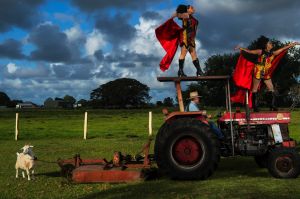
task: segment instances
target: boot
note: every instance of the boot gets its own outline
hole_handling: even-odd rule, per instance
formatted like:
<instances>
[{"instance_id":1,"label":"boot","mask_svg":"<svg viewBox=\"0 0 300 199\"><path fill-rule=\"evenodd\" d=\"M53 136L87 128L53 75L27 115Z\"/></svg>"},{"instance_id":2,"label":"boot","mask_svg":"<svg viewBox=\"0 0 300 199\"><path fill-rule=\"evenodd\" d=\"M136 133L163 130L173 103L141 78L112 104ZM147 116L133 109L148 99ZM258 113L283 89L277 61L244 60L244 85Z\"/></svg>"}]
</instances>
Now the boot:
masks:
<instances>
[{"instance_id":1,"label":"boot","mask_svg":"<svg viewBox=\"0 0 300 199\"><path fill-rule=\"evenodd\" d=\"M183 70L184 66L184 63L185 59L179 59L179 64L178 77L186 77L186 76Z\"/></svg>"},{"instance_id":2,"label":"boot","mask_svg":"<svg viewBox=\"0 0 300 199\"><path fill-rule=\"evenodd\" d=\"M267 96L271 99L270 102L270 111L278 111L278 108L276 106L276 97L275 92L271 91L268 92L269 96Z\"/></svg>"},{"instance_id":3,"label":"boot","mask_svg":"<svg viewBox=\"0 0 300 199\"><path fill-rule=\"evenodd\" d=\"M193 61L193 63L197 70L196 75L197 76L203 76L204 74L201 69L200 64L198 58L197 59Z\"/></svg>"},{"instance_id":4,"label":"boot","mask_svg":"<svg viewBox=\"0 0 300 199\"><path fill-rule=\"evenodd\" d=\"M252 103L253 111L255 112L259 112L258 103L258 97L256 92L254 93L252 93Z\"/></svg>"}]
</instances>

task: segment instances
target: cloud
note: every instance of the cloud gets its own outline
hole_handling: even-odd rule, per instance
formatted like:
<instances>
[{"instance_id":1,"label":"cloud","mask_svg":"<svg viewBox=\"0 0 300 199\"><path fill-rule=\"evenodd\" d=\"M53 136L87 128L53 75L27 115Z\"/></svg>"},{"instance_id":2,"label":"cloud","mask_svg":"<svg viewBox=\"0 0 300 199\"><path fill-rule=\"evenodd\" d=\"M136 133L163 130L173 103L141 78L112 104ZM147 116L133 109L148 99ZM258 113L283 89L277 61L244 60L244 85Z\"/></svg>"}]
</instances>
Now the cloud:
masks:
<instances>
[{"instance_id":1,"label":"cloud","mask_svg":"<svg viewBox=\"0 0 300 199\"><path fill-rule=\"evenodd\" d=\"M147 11L143 13L142 13L141 17L146 20L161 20L162 18L162 16L157 12L151 11Z\"/></svg>"},{"instance_id":2,"label":"cloud","mask_svg":"<svg viewBox=\"0 0 300 199\"><path fill-rule=\"evenodd\" d=\"M156 20L149 20L145 19L142 17L139 18L139 23L134 26L136 32L136 36L135 39L128 41L125 45L121 45L122 50L123 49L127 49L134 52L141 54L149 55L153 55L154 54L158 56L162 55L165 53L161 46L157 40L155 34L155 28L159 26L161 22L162 21Z\"/></svg>"},{"instance_id":3,"label":"cloud","mask_svg":"<svg viewBox=\"0 0 300 199\"><path fill-rule=\"evenodd\" d=\"M147 67L152 67L155 65L156 65L160 58L158 55L154 54L145 54L134 52L135 51L125 50L118 50L114 52L113 52L106 56L102 58L103 61L109 63L118 63L118 66L121 67L127 67L131 68L136 66ZM97 55L100 56L102 55Z\"/></svg>"},{"instance_id":4,"label":"cloud","mask_svg":"<svg viewBox=\"0 0 300 199\"><path fill-rule=\"evenodd\" d=\"M98 1L90 0L72 0L72 3L76 6L80 8L82 10L88 12L90 12L98 10L104 10L108 8L128 9L133 10L137 9L141 9L141 10L150 5L156 4L158 3L167 2L165 1L167 0L150 0L152 1L146 0L142 0L136 1L132 0L128 1L120 0ZM167 1L168 2L170 2L170 0Z\"/></svg>"},{"instance_id":5,"label":"cloud","mask_svg":"<svg viewBox=\"0 0 300 199\"><path fill-rule=\"evenodd\" d=\"M28 0L24 1L16 0L1 0L0 3L0 32L4 32L9 30L13 27L17 27L25 29L28 29L32 27L33 27L34 23L40 19L39 13L37 9L44 1L45 0Z\"/></svg>"},{"instance_id":6,"label":"cloud","mask_svg":"<svg viewBox=\"0 0 300 199\"><path fill-rule=\"evenodd\" d=\"M0 89L2 86L5 93L7 91L5 91L6 89L4 88L9 88L9 90L14 91L16 91L16 89L21 89L22 87L22 80L18 78L16 79L4 79L4 80L0 82ZM11 94L11 92L9 92L9 97Z\"/></svg>"},{"instance_id":7,"label":"cloud","mask_svg":"<svg viewBox=\"0 0 300 199\"><path fill-rule=\"evenodd\" d=\"M104 55L102 50L100 49L95 51L94 50L94 55L96 59L100 62L104 61Z\"/></svg>"},{"instance_id":8,"label":"cloud","mask_svg":"<svg viewBox=\"0 0 300 199\"><path fill-rule=\"evenodd\" d=\"M59 20L65 22L76 22L76 17L72 15L70 15L63 13L54 13L54 17Z\"/></svg>"},{"instance_id":9,"label":"cloud","mask_svg":"<svg viewBox=\"0 0 300 199\"><path fill-rule=\"evenodd\" d=\"M61 80L61 79L65 79L65 80L69 79L78 80L84 80L91 79L93 76L92 72L94 68L94 65L90 64L71 64L67 65L63 64L52 64L51 68L53 72L54 77L55 77Z\"/></svg>"},{"instance_id":10,"label":"cloud","mask_svg":"<svg viewBox=\"0 0 300 199\"><path fill-rule=\"evenodd\" d=\"M246 1L242 0L228 0L224 1L214 0L203 0L201 1L193 0L193 5L195 5L201 13L213 13L218 12L236 14L253 13L257 13L264 14L272 12L284 11L299 7L300 6L300 2L296 0L274 0L270 1L250 0Z\"/></svg>"},{"instance_id":11,"label":"cloud","mask_svg":"<svg viewBox=\"0 0 300 199\"><path fill-rule=\"evenodd\" d=\"M50 97L54 98L57 97L63 97L68 94L76 98L77 100L82 99L88 99L91 91L104 82L95 79L85 80L87 81L79 80L62 80L58 83L56 79L50 80L38 80L40 81L29 79L22 79L18 78L16 79L5 79L0 82L0 86L1 90L8 94L11 99L19 99L25 101L31 101L38 104L43 104L44 100Z\"/></svg>"},{"instance_id":12,"label":"cloud","mask_svg":"<svg viewBox=\"0 0 300 199\"><path fill-rule=\"evenodd\" d=\"M70 42L75 41L77 41L85 38L84 34L81 29L79 25L76 25L64 31L67 36L67 37Z\"/></svg>"},{"instance_id":13,"label":"cloud","mask_svg":"<svg viewBox=\"0 0 300 199\"><path fill-rule=\"evenodd\" d=\"M9 39L0 44L0 57L14 59L22 59L26 57L22 52L22 47L23 47L21 42L14 39Z\"/></svg>"},{"instance_id":14,"label":"cloud","mask_svg":"<svg viewBox=\"0 0 300 199\"><path fill-rule=\"evenodd\" d=\"M37 48L36 50L32 51L30 55L33 60L40 60L52 62L66 62L71 60L71 56L72 56L71 50L68 45L68 41L66 33L60 31L60 29L58 26L47 23L40 25L31 32L29 36L28 41L36 46Z\"/></svg>"},{"instance_id":15,"label":"cloud","mask_svg":"<svg viewBox=\"0 0 300 199\"><path fill-rule=\"evenodd\" d=\"M6 65L6 70L3 71L3 78L14 79L21 79L19 80L26 79L38 79L45 78L49 77L50 71L48 67L44 65L39 65L35 67L31 67L19 66L14 63L11 62Z\"/></svg>"},{"instance_id":16,"label":"cloud","mask_svg":"<svg viewBox=\"0 0 300 199\"><path fill-rule=\"evenodd\" d=\"M8 65L7 63L7 69L8 73L13 73L17 70L17 66L13 63L9 63Z\"/></svg>"},{"instance_id":17,"label":"cloud","mask_svg":"<svg viewBox=\"0 0 300 199\"><path fill-rule=\"evenodd\" d=\"M100 32L104 34L106 38L111 44L112 45L116 47L125 42L127 42L134 38L136 34L136 32L135 28L128 23L130 16L129 14L124 15L120 14L117 14L112 17L110 17L103 15L98 15L96 18L95 26Z\"/></svg>"},{"instance_id":18,"label":"cloud","mask_svg":"<svg viewBox=\"0 0 300 199\"><path fill-rule=\"evenodd\" d=\"M159 63L165 52L155 37L154 30L168 18L175 9L169 1L156 0L152 1L145 0L135 1L112 0L108 1L80 0L70 0L72 4L79 8L79 11L70 6L70 12L63 13L49 13L49 20L54 17L53 22L46 22L36 26L40 19L37 12L37 7L44 1L22 1L13 0L0 2L0 32L6 31L14 27L24 28L30 31L26 37L28 43L21 43L22 39L16 34L11 35L12 39L1 38L0 51L1 64L0 71L0 88L8 93L12 99L21 99L42 103L47 97L62 97L67 94L71 95L78 99L84 98L88 99L91 91L100 85L114 79L123 77L134 78L150 87L153 100L163 100L166 96L174 97L176 92L173 83L161 83L156 80L157 76L176 76L178 68L178 51L169 70L163 73L159 68ZM229 0L224 1L214 0L194 0L190 2L196 7L197 12L195 16L199 21L199 27L196 39L198 55L202 63L210 56L217 53L233 52L233 47L238 44L245 46L262 34L279 39L299 39L300 31L300 14L298 10L300 1L288 0L259 1ZM185 64L185 74L194 75L196 71L188 54ZM39 10L44 14L49 11ZM18 61L13 60L5 61L8 59L18 59ZM85 23L78 24L81 19ZM20 17L14 14L20 12ZM75 25L69 27L70 23ZM58 21L58 24L51 24ZM183 83L182 88L186 88ZM5 7L10 13L6 12Z\"/></svg>"},{"instance_id":19,"label":"cloud","mask_svg":"<svg viewBox=\"0 0 300 199\"><path fill-rule=\"evenodd\" d=\"M262 34L279 40L287 37L295 39L300 39L300 24L299 22L300 14L297 9L300 7L300 2L295 0L283 1L285 0L263 1L254 0L250 1L232 0L228 1L208 0L199 1L193 1L197 11L196 16L199 21L199 25L197 38L199 38L204 48L211 54L233 52L233 48L238 44L242 44L245 47Z\"/></svg>"},{"instance_id":20,"label":"cloud","mask_svg":"<svg viewBox=\"0 0 300 199\"><path fill-rule=\"evenodd\" d=\"M117 73L112 70L109 65L104 67L93 64L66 64L62 63L46 64L41 64L34 67L30 67L25 65L20 65L10 62L4 67L0 67L0 75L1 79L0 84L0 89L7 93L13 99L21 99L25 101L32 101L39 104L43 104L43 101L49 97L62 97L67 94L73 96L77 99L89 99L89 95L92 90L104 83L117 77Z\"/></svg>"},{"instance_id":21,"label":"cloud","mask_svg":"<svg viewBox=\"0 0 300 199\"><path fill-rule=\"evenodd\" d=\"M88 55L92 55L98 50L101 48L102 48L108 43L104 40L104 36L97 30L93 30L90 34L88 34L85 45L86 54Z\"/></svg>"},{"instance_id":22,"label":"cloud","mask_svg":"<svg viewBox=\"0 0 300 199\"><path fill-rule=\"evenodd\" d=\"M82 30L78 24L74 24L76 25L64 31L67 36L68 40L67 44L71 54L71 60L68 61L68 63L73 64L88 64L91 62L90 61L87 56L86 58L86 53L84 47L85 43L86 44L88 37Z\"/></svg>"},{"instance_id":23,"label":"cloud","mask_svg":"<svg viewBox=\"0 0 300 199\"><path fill-rule=\"evenodd\" d=\"M151 95L153 95L153 100L161 100L166 97L171 95L173 98L174 94L174 84L164 84L157 81L157 76L174 76L176 73L177 67L171 67L170 70L165 73L161 72L159 68L159 63L165 53L163 49L157 40L155 34L155 28L159 26L162 22L162 19L158 17L147 17L141 16L138 23L134 26L136 33L135 38L121 45L120 45L119 49L112 52L108 54L106 54L101 51L97 51L95 55L103 62L108 64L110 63L117 68L116 70L118 73L119 77L125 77L132 78L136 79L142 83L148 85L151 89ZM174 60L174 64L176 64L176 57Z\"/></svg>"}]
</instances>

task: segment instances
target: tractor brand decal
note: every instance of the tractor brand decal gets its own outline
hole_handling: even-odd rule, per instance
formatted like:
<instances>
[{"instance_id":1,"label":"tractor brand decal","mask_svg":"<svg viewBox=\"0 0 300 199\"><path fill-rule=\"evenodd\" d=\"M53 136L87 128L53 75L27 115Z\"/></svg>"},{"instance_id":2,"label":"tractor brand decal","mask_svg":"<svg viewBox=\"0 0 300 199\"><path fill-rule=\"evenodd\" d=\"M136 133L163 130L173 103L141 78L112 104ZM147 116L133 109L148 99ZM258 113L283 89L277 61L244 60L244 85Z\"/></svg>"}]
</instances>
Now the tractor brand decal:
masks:
<instances>
[{"instance_id":1,"label":"tractor brand decal","mask_svg":"<svg viewBox=\"0 0 300 199\"><path fill-rule=\"evenodd\" d=\"M277 115L277 120L283 120L284 117L283 114L279 113Z\"/></svg>"},{"instance_id":2,"label":"tractor brand decal","mask_svg":"<svg viewBox=\"0 0 300 199\"><path fill-rule=\"evenodd\" d=\"M250 121L268 121L283 120L290 120L290 117L283 117L283 114L281 118L280 116L280 120L277 115L277 118L251 118ZM242 118L238 119L232 119L232 121L246 121L246 120L245 118ZM226 119L223 121L227 122L231 120L230 119Z\"/></svg>"}]
</instances>

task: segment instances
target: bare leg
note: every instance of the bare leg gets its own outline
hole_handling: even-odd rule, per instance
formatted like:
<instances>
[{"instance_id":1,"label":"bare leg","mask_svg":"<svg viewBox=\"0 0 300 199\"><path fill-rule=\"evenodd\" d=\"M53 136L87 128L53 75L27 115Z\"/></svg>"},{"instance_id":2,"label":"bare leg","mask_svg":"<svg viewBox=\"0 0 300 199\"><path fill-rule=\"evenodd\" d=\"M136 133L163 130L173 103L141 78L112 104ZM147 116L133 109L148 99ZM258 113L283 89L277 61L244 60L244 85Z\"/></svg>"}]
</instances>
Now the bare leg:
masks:
<instances>
[{"instance_id":1,"label":"bare leg","mask_svg":"<svg viewBox=\"0 0 300 199\"><path fill-rule=\"evenodd\" d=\"M182 46L181 49L181 53L179 59L185 59L186 55L188 51L186 47L184 46Z\"/></svg>"},{"instance_id":2,"label":"bare leg","mask_svg":"<svg viewBox=\"0 0 300 199\"><path fill-rule=\"evenodd\" d=\"M191 47L189 48L189 52L193 61L197 59L198 59L197 54L195 48Z\"/></svg>"},{"instance_id":3,"label":"bare leg","mask_svg":"<svg viewBox=\"0 0 300 199\"><path fill-rule=\"evenodd\" d=\"M267 79L269 80L264 80L265 85L266 84L268 91L273 92L274 92L274 87L271 79Z\"/></svg>"},{"instance_id":4,"label":"bare leg","mask_svg":"<svg viewBox=\"0 0 300 199\"><path fill-rule=\"evenodd\" d=\"M16 169L16 178L18 178L18 169Z\"/></svg>"},{"instance_id":5,"label":"bare leg","mask_svg":"<svg viewBox=\"0 0 300 199\"><path fill-rule=\"evenodd\" d=\"M22 174L23 178L25 178L25 174L23 170L22 169Z\"/></svg>"},{"instance_id":6,"label":"bare leg","mask_svg":"<svg viewBox=\"0 0 300 199\"><path fill-rule=\"evenodd\" d=\"M252 90L253 93L256 93L258 89L259 84L261 80L259 80L253 77L253 81Z\"/></svg>"},{"instance_id":7,"label":"bare leg","mask_svg":"<svg viewBox=\"0 0 300 199\"><path fill-rule=\"evenodd\" d=\"M187 50L185 46L182 46L181 49L181 53L179 59L179 64L178 77L185 77L186 75L183 70L184 69L184 65L185 57L187 53Z\"/></svg>"}]
</instances>

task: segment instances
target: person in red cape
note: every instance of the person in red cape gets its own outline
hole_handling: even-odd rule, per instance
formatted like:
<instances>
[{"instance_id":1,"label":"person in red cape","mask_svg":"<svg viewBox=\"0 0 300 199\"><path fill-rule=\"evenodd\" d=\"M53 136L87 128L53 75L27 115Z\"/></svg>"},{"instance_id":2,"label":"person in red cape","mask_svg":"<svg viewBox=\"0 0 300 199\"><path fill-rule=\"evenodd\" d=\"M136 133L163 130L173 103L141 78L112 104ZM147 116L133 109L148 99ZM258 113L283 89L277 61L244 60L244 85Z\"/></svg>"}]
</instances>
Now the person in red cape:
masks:
<instances>
[{"instance_id":1,"label":"person in red cape","mask_svg":"<svg viewBox=\"0 0 300 199\"><path fill-rule=\"evenodd\" d=\"M242 51L240 56L233 75L233 81L239 88L244 90L238 90L235 95L231 96L231 101L235 102L244 103L245 99L245 90L251 90L249 101L249 107L252 107L255 112L259 111L258 106L257 93L261 83L262 79L268 90L268 95L270 110L277 111L276 102L276 97L274 91L274 87L271 78L273 73L282 57L286 54L287 50L292 47L299 44L298 42L294 42L287 45L279 49L274 51L272 42L265 36L261 36L257 41L258 48L254 50L251 50L237 46L235 49ZM247 57L247 53L250 54L255 55L258 57L255 61L251 61L245 57Z\"/></svg>"},{"instance_id":2,"label":"person in red cape","mask_svg":"<svg viewBox=\"0 0 300 199\"><path fill-rule=\"evenodd\" d=\"M178 45L181 47L181 53L179 59L179 65L178 76L180 77L187 75L183 72L185 59L187 52L189 52L192 58L193 63L197 70L196 75L197 76L203 75L198 57L197 57L195 40L198 23L197 19L193 17L195 10L193 6L189 5L179 5L176 10L172 17L159 27L155 30L156 36L159 41L167 53L161 61L160 66L161 70L164 71L168 69L175 55ZM176 17L182 21L182 27L180 27L173 19Z\"/></svg>"}]
</instances>

